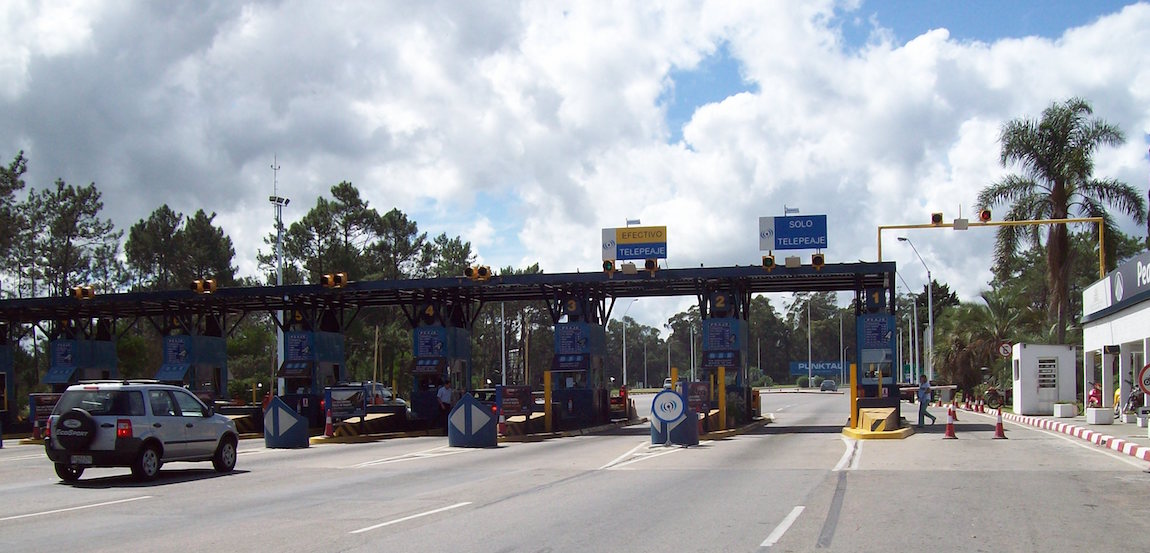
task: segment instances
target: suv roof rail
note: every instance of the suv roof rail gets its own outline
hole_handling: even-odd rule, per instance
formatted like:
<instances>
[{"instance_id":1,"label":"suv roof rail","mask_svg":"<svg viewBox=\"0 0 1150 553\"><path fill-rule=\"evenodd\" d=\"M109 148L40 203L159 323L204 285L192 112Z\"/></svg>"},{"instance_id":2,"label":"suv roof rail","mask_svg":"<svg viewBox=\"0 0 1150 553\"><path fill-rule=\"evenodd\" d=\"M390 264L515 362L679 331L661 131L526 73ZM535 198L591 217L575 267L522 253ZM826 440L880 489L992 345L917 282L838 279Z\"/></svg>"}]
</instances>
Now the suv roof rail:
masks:
<instances>
[{"instance_id":1,"label":"suv roof rail","mask_svg":"<svg viewBox=\"0 0 1150 553\"><path fill-rule=\"evenodd\" d=\"M81 380L76 383L78 384L157 384L161 382L153 379L90 379L88 380Z\"/></svg>"}]
</instances>

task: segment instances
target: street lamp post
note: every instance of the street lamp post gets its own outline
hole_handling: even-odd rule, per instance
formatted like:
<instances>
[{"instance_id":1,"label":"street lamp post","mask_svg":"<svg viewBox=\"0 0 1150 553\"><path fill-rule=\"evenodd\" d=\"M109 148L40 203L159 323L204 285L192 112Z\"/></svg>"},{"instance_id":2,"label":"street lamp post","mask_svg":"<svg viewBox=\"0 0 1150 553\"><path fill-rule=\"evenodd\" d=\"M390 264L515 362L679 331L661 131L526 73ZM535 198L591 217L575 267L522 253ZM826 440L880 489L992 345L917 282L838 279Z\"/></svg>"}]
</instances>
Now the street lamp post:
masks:
<instances>
[{"instance_id":1,"label":"street lamp post","mask_svg":"<svg viewBox=\"0 0 1150 553\"><path fill-rule=\"evenodd\" d=\"M277 286L283 286L283 234L282 209L290 203L290 199L278 195L278 172L280 168L277 157L273 156L273 163L270 167L273 171L273 195L269 196L269 200L274 206L274 212L276 227L276 261L277 275L276 282ZM274 390L275 374L276 370L283 365L285 357L284 346L284 339L282 325L284 314L283 310L273 313L276 327L277 345L277 355L276 364L273 368L269 385L269 391Z\"/></svg>"},{"instance_id":2,"label":"street lamp post","mask_svg":"<svg viewBox=\"0 0 1150 553\"><path fill-rule=\"evenodd\" d=\"M911 355L912 375L916 382L920 373L918 365L920 353L920 347L918 333L917 302L912 298L913 328L908 345ZM895 273L908 290L908 294L912 290L900 273Z\"/></svg>"},{"instance_id":3,"label":"street lamp post","mask_svg":"<svg viewBox=\"0 0 1150 553\"><path fill-rule=\"evenodd\" d=\"M622 386L626 386L627 382L627 360L626 323L626 317L629 310L638 300L637 298L631 300L624 312L622 320L623 329L622 330L622 340L623 338L622 351L623 355L622 360Z\"/></svg>"},{"instance_id":4,"label":"street lamp post","mask_svg":"<svg viewBox=\"0 0 1150 553\"><path fill-rule=\"evenodd\" d=\"M928 376L928 380L934 380L933 365L933 303L932 297L933 285L931 271L909 238L899 236L898 241L908 242L915 254L923 265L927 272L928 310L928 335L926 339L926 365Z\"/></svg>"}]
</instances>

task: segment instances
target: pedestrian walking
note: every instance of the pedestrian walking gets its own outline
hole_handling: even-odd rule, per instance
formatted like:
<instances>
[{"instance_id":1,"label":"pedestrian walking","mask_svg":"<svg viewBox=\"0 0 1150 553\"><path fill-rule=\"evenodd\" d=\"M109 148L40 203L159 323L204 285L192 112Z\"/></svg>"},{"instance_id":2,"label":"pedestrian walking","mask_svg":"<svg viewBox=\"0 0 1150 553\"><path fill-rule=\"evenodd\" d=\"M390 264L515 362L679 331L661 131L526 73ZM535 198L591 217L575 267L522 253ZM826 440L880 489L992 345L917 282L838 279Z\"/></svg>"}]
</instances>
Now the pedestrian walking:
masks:
<instances>
[{"instance_id":1,"label":"pedestrian walking","mask_svg":"<svg viewBox=\"0 0 1150 553\"><path fill-rule=\"evenodd\" d=\"M919 386L917 392L917 399L919 403L918 428L924 427L925 417L930 417L932 426L936 421L936 417L927 410L928 406L931 401L931 387L926 375L920 375Z\"/></svg>"}]
</instances>

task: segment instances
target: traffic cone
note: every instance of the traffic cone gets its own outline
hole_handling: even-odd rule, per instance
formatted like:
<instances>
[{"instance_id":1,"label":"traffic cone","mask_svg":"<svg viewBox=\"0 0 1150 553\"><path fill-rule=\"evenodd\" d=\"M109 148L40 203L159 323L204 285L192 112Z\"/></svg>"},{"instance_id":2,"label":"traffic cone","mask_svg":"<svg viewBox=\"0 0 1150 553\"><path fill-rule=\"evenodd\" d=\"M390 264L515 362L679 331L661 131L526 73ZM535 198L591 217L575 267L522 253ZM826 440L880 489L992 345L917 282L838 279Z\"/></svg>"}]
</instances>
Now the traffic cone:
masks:
<instances>
[{"instance_id":1,"label":"traffic cone","mask_svg":"<svg viewBox=\"0 0 1150 553\"><path fill-rule=\"evenodd\" d=\"M970 411L972 410L970 398L965 398L965 404L964 409Z\"/></svg>"},{"instance_id":2,"label":"traffic cone","mask_svg":"<svg viewBox=\"0 0 1150 553\"><path fill-rule=\"evenodd\" d=\"M950 405L950 412L956 422L959 420L957 416L957 408L953 402Z\"/></svg>"},{"instance_id":3,"label":"traffic cone","mask_svg":"<svg viewBox=\"0 0 1150 553\"><path fill-rule=\"evenodd\" d=\"M947 417L948 418L944 436L944 439L957 439L955 432L955 428L954 424L955 420L955 412L953 404L948 409Z\"/></svg>"},{"instance_id":4,"label":"traffic cone","mask_svg":"<svg viewBox=\"0 0 1150 553\"><path fill-rule=\"evenodd\" d=\"M995 430L994 439L1007 439L1004 433L1004 429L1002 419L1001 411L998 411L996 425Z\"/></svg>"},{"instance_id":5,"label":"traffic cone","mask_svg":"<svg viewBox=\"0 0 1150 553\"><path fill-rule=\"evenodd\" d=\"M36 440L40 440L42 438L41 434L41 430L39 425L39 421L35 421L33 426L32 439Z\"/></svg>"},{"instance_id":6,"label":"traffic cone","mask_svg":"<svg viewBox=\"0 0 1150 553\"><path fill-rule=\"evenodd\" d=\"M981 397L976 400L975 407L976 412L980 413L984 413L983 401Z\"/></svg>"},{"instance_id":7,"label":"traffic cone","mask_svg":"<svg viewBox=\"0 0 1150 553\"><path fill-rule=\"evenodd\" d=\"M324 436L329 438L334 436L331 408L326 409L326 419L324 432Z\"/></svg>"},{"instance_id":8,"label":"traffic cone","mask_svg":"<svg viewBox=\"0 0 1150 553\"><path fill-rule=\"evenodd\" d=\"M503 414L499 414L499 420L497 429L499 435L506 435L506 420Z\"/></svg>"}]
</instances>

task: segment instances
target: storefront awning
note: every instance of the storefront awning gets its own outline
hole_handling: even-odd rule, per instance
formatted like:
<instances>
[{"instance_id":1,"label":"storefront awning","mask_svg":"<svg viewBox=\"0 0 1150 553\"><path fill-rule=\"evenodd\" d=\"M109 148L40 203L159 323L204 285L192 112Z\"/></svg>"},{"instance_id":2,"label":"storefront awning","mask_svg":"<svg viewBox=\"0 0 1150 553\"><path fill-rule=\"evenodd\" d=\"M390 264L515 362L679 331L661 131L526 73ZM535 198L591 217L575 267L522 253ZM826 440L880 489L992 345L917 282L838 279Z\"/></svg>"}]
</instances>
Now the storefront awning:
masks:
<instances>
[{"instance_id":1,"label":"storefront awning","mask_svg":"<svg viewBox=\"0 0 1150 553\"><path fill-rule=\"evenodd\" d=\"M162 365L155 375L156 380L164 382L184 382L187 373L191 367L191 363L171 363Z\"/></svg>"},{"instance_id":2,"label":"storefront awning","mask_svg":"<svg viewBox=\"0 0 1150 553\"><path fill-rule=\"evenodd\" d=\"M77 368L75 365L70 366L62 366L50 367L48 371L44 376L42 380L42 384L68 384L72 382L72 377Z\"/></svg>"},{"instance_id":3,"label":"storefront awning","mask_svg":"<svg viewBox=\"0 0 1150 553\"><path fill-rule=\"evenodd\" d=\"M285 361L278 372L276 377L285 378L310 378L313 373L315 361Z\"/></svg>"}]
</instances>

